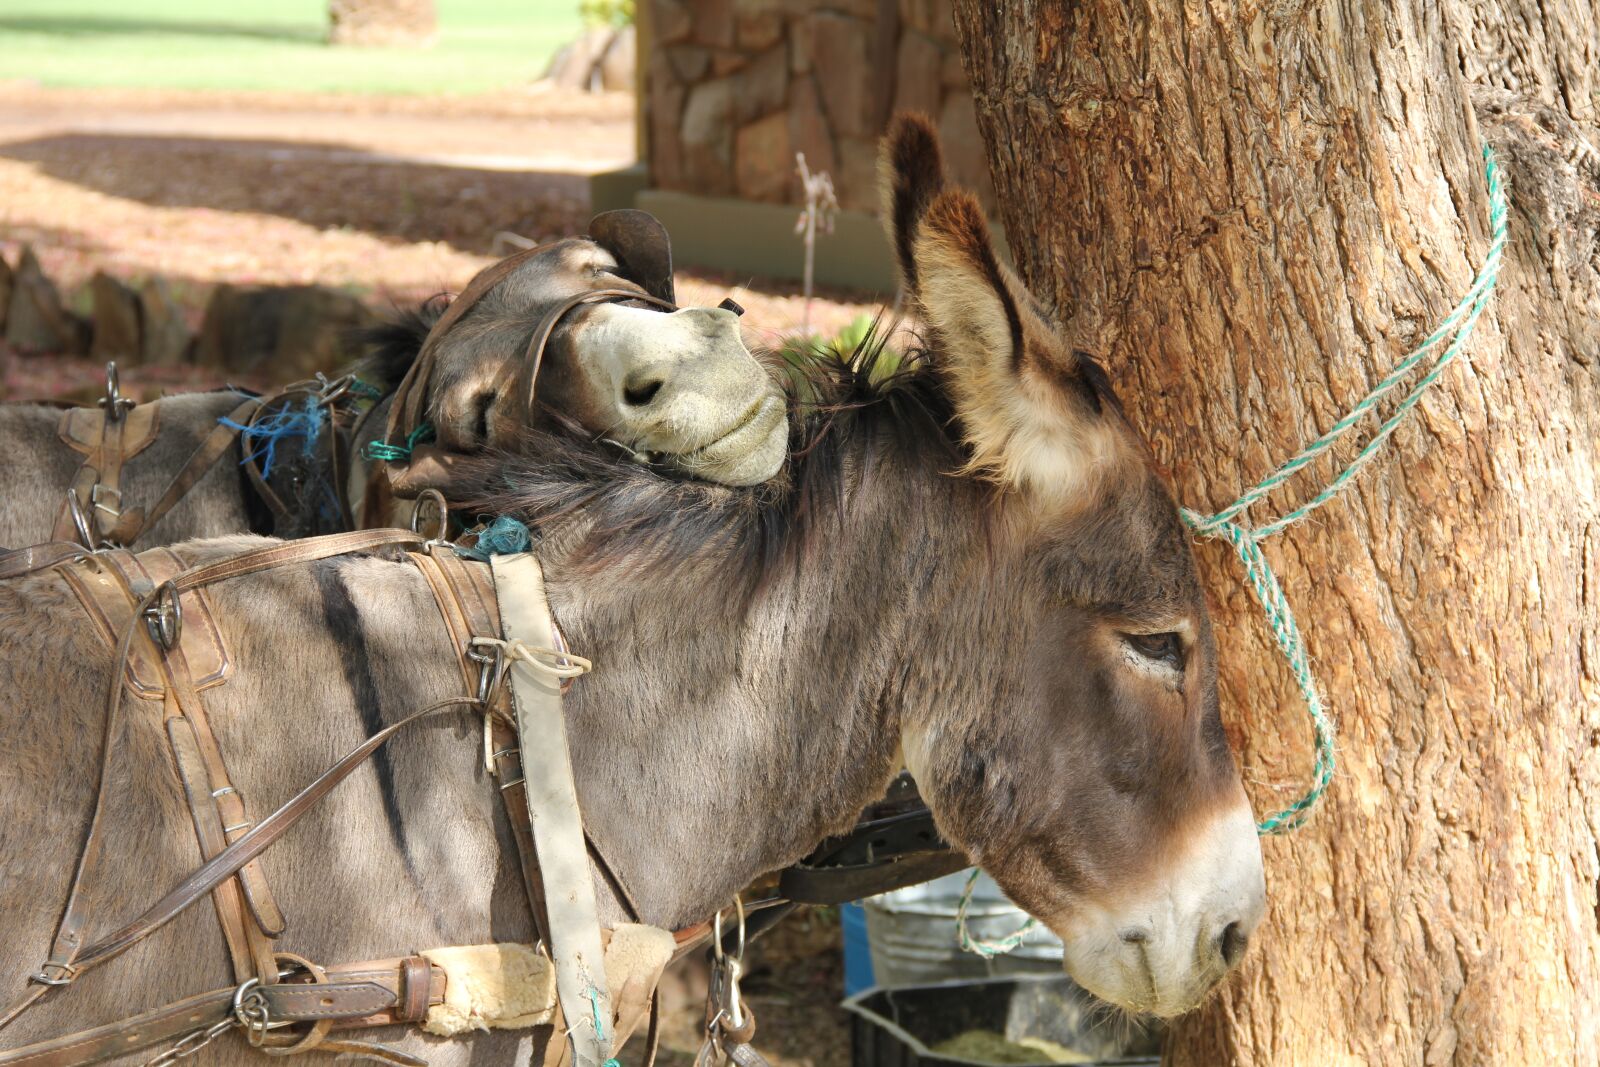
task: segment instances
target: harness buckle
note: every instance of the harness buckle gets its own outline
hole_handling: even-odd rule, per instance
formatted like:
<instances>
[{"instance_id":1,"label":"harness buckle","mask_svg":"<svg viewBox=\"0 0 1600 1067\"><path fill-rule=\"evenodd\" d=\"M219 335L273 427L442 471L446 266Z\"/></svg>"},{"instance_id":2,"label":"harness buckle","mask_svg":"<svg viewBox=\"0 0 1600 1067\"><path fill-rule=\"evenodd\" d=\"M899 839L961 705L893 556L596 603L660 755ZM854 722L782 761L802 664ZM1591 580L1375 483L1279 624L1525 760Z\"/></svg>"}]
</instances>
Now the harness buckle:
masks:
<instances>
[{"instance_id":1,"label":"harness buckle","mask_svg":"<svg viewBox=\"0 0 1600 1067\"><path fill-rule=\"evenodd\" d=\"M71 963L53 960L49 960L42 964L39 970L29 977L30 982L46 986L59 987L70 985L79 975L79 968ZM53 976L47 972L53 968L57 973Z\"/></svg>"},{"instance_id":2,"label":"harness buckle","mask_svg":"<svg viewBox=\"0 0 1600 1067\"><path fill-rule=\"evenodd\" d=\"M171 651L180 642L182 630L182 608L179 594L174 583L169 580L159 588L151 602L142 613L150 637L163 651Z\"/></svg>"}]
</instances>

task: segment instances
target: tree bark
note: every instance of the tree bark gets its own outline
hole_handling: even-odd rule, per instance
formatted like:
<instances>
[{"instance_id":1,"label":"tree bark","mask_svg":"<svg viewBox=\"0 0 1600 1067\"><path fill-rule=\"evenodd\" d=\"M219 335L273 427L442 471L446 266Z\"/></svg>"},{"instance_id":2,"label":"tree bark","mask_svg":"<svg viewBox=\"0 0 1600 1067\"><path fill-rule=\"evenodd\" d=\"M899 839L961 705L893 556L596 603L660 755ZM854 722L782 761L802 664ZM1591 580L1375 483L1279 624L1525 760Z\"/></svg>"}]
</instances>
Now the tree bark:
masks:
<instances>
[{"instance_id":1,"label":"tree bark","mask_svg":"<svg viewBox=\"0 0 1600 1067\"><path fill-rule=\"evenodd\" d=\"M329 0L329 42L336 45L381 46L413 46L432 43L437 33L437 20L434 0Z\"/></svg>"},{"instance_id":2,"label":"tree bark","mask_svg":"<svg viewBox=\"0 0 1600 1067\"><path fill-rule=\"evenodd\" d=\"M1340 730L1340 770L1308 827L1265 843L1271 913L1240 973L1206 1006L1174 1027L1167 1058L1184 1065L1600 1063L1600 506L1595 498L1600 422L1600 165L1594 132L1572 122L1592 114L1596 21L1588 5L1509 0L1335 0L1289 3L956 0L956 17L1010 244L1022 274L1086 347L1100 354L1184 504L1213 512L1335 422L1466 293L1490 240L1480 143L1495 145L1512 184L1511 238L1496 295L1465 353L1341 500L1267 544ZM1260 814L1297 796L1310 772L1310 727L1230 550L1215 541L1197 547L1216 613L1225 717ZM1322 487L1335 468L1325 461L1253 513L1270 519ZM1588 12L1557 27L1543 13L1563 5ZM1492 63L1472 50L1481 44L1510 58Z\"/></svg>"}]
</instances>

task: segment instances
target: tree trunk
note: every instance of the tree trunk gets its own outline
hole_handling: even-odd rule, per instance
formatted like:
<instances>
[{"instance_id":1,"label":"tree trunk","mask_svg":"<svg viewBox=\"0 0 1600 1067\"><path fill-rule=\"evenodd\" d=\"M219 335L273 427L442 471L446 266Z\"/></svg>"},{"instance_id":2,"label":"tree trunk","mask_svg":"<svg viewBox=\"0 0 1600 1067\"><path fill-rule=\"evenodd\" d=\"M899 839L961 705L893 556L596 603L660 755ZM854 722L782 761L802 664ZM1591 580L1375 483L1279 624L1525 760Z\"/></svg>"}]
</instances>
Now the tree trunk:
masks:
<instances>
[{"instance_id":1,"label":"tree trunk","mask_svg":"<svg viewBox=\"0 0 1600 1067\"><path fill-rule=\"evenodd\" d=\"M436 36L437 22L434 0L329 0L329 42L336 45L381 46L415 46L431 43Z\"/></svg>"},{"instance_id":2,"label":"tree trunk","mask_svg":"<svg viewBox=\"0 0 1600 1067\"><path fill-rule=\"evenodd\" d=\"M1308 827L1265 843L1272 910L1240 975L1172 1032L1168 1060L1187 1065L1600 1063L1600 626L1600 509L1595 498L1600 434L1600 163L1594 134L1571 121L1593 115L1596 16L1584 5L1514 0L1348 0L1279 4L956 1L956 17L1012 250L1033 291L1056 306L1080 343L1101 355L1184 504L1213 512L1331 425L1466 294L1490 240L1480 143L1494 144L1511 180L1511 236L1497 294L1460 359L1343 498L1265 546L1299 620L1340 734L1339 773ZM1278 809L1306 784L1311 736L1296 691L1228 548L1213 541L1197 548L1216 610L1225 716L1259 812ZM1261 522L1323 487L1334 468L1326 461L1252 511ZM1541 12L1564 6L1589 12L1546 33ZM1479 42L1511 58L1492 62L1471 53Z\"/></svg>"}]
</instances>

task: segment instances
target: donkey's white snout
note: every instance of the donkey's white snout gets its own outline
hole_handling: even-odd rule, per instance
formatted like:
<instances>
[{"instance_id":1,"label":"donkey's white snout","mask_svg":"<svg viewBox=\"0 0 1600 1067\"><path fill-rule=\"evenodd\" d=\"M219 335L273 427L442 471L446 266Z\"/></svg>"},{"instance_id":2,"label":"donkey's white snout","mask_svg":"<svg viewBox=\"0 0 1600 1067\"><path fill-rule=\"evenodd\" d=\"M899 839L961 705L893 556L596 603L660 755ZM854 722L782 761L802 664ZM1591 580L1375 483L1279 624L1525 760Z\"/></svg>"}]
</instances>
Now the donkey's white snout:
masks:
<instances>
[{"instance_id":1,"label":"donkey's white snout","mask_svg":"<svg viewBox=\"0 0 1600 1067\"><path fill-rule=\"evenodd\" d=\"M1260 847L1252 814L1242 801L1216 816L1195 832L1179 861L1164 868L1155 882L1136 892L1125 892L1052 925L1064 939L1066 969L1077 982L1100 997L1133 1010L1168 1017L1190 1010L1241 961L1267 909Z\"/></svg>"}]
</instances>

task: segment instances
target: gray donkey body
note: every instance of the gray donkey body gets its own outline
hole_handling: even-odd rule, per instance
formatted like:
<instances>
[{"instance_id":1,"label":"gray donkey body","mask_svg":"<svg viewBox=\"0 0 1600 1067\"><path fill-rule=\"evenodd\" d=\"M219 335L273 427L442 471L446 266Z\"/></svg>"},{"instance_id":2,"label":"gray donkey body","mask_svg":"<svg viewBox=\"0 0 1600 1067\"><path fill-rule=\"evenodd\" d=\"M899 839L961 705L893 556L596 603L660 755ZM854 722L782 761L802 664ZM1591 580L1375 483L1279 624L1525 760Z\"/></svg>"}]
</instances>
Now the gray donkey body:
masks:
<instances>
[{"instance_id":1,"label":"gray donkey body","mask_svg":"<svg viewBox=\"0 0 1600 1067\"><path fill-rule=\"evenodd\" d=\"M46 405L14 403L0 405L0 474L0 546L21 547L48 541L67 501L67 491L84 457L61 440L57 431L63 409ZM120 480L125 506L151 506L160 498L174 477L221 418L238 407L243 397L231 391L177 395L158 400L158 433L151 445L125 462ZM265 508L256 502L241 464L242 455L237 442L184 497L139 540L143 546L264 529Z\"/></svg>"},{"instance_id":2,"label":"gray donkey body","mask_svg":"<svg viewBox=\"0 0 1600 1067\"><path fill-rule=\"evenodd\" d=\"M819 395L780 488L740 489L667 479L578 436L531 440L529 454L480 464L481 505L534 523L553 610L573 649L596 663L566 700L572 755L586 826L649 922L671 928L703 920L757 876L796 860L876 797L905 756L944 834L1064 940L1066 968L1082 986L1124 1007L1168 1016L1189 1009L1237 963L1264 910L1260 845L1218 712L1214 641L1183 524L1098 370L1063 346L1014 278L997 265L976 200L942 186L937 147L927 125L902 121L888 147L891 236L934 335L930 358L881 381L868 358L814 370ZM359 770L265 856L265 869L289 922L280 946L330 965L440 945L528 939L532 932L498 795L482 769L478 721L466 714L414 727ZM403 560L342 558L233 578L208 594L239 671L204 699L232 773L257 819L381 724L464 690L457 659L422 575ZM89 805L111 655L56 572L0 583L0 686L14 701L0 721L0 746L12 764L0 787L0 990L19 990L43 957L68 884ZM124 921L194 867L198 856L155 706L131 700L114 761L95 929ZM203 904L5 1030L6 1048L57 1035L234 982L215 921ZM485 1033L448 1043L397 1029L372 1034L442 1067L525 1056L550 1035ZM190 563L218 558L258 542L238 539L185 546ZM207 1060L243 1064L253 1054L232 1034ZM608 921L622 916L603 878L595 879Z\"/></svg>"}]
</instances>

